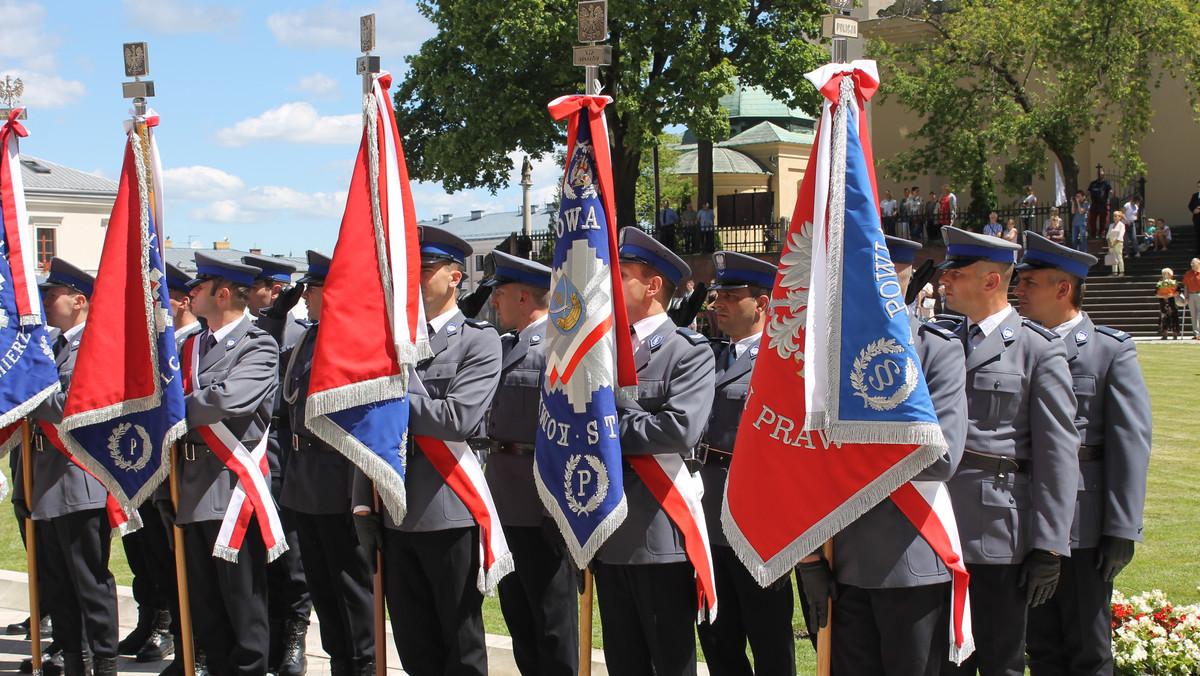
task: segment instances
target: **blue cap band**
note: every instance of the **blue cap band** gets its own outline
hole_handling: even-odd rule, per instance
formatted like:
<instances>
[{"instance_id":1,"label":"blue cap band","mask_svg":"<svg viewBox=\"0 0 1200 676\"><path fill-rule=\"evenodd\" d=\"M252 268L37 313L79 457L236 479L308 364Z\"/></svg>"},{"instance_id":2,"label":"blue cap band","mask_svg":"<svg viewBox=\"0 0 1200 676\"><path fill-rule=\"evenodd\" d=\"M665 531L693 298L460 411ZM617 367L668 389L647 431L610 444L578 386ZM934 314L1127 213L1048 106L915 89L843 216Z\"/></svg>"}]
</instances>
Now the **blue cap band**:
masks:
<instances>
[{"instance_id":1,"label":"blue cap band","mask_svg":"<svg viewBox=\"0 0 1200 676\"><path fill-rule=\"evenodd\" d=\"M197 270L198 274L222 278L240 284L247 286L253 286L256 277L254 273L246 271L241 271L219 266L198 265Z\"/></svg>"},{"instance_id":2,"label":"blue cap band","mask_svg":"<svg viewBox=\"0 0 1200 676\"><path fill-rule=\"evenodd\" d=\"M956 257L982 259L1002 263L1015 263L1017 250L1013 249L1000 249L978 245L952 244L947 247L947 258Z\"/></svg>"},{"instance_id":3,"label":"blue cap band","mask_svg":"<svg viewBox=\"0 0 1200 676\"><path fill-rule=\"evenodd\" d=\"M717 284L733 284L742 283L767 288L772 288L775 280L776 274L767 274L745 269L731 270L718 270L717 277Z\"/></svg>"},{"instance_id":4,"label":"blue cap band","mask_svg":"<svg viewBox=\"0 0 1200 676\"><path fill-rule=\"evenodd\" d=\"M330 268L326 265L310 264L306 273L307 275L314 276L320 276L324 277L328 276Z\"/></svg>"},{"instance_id":5,"label":"blue cap band","mask_svg":"<svg viewBox=\"0 0 1200 676\"><path fill-rule=\"evenodd\" d=\"M1023 261L1026 259L1043 262L1049 265L1056 267L1081 278L1086 278L1089 270L1089 266L1082 262L1076 261L1067 257L1059 256L1036 249L1030 248L1024 254Z\"/></svg>"},{"instance_id":6,"label":"blue cap band","mask_svg":"<svg viewBox=\"0 0 1200 676\"><path fill-rule=\"evenodd\" d=\"M255 278L260 279L276 281L285 284L290 284L291 280L291 272L283 270L262 268L264 269Z\"/></svg>"},{"instance_id":7,"label":"blue cap band","mask_svg":"<svg viewBox=\"0 0 1200 676\"><path fill-rule=\"evenodd\" d=\"M94 288L92 283L88 281L60 271L55 271L50 273L47 279L47 284L54 285L68 286L77 290L85 295L90 297L92 295Z\"/></svg>"},{"instance_id":8,"label":"blue cap band","mask_svg":"<svg viewBox=\"0 0 1200 676\"><path fill-rule=\"evenodd\" d=\"M185 293L189 291L187 284L189 280L168 275L167 278L167 285L169 290L181 291Z\"/></svg>"},{"instance_id":9,"label":"blue cap band","mask_svg":"<svg viewBox=\"0 0 1200 676\"><path fill-rule=\"evenodd\" d=\"M495 271L493 279L500 283L511 282L518 282L549 289L550 284L550 275L542 274L519 268L504 266L498 266Z\"/></svg>"},{"instance_id":10,"label":"blue cap band","mask_svg":"<svg viewBox=\"0 0 1200 676\"><path fill-rule=\"evenodd\" d=\"M620 248L620 255L629 255L643 260L668 277L672 283L677 285L681 279L681 274L677 267L667 260L650 250L636 245L627 243Z\"/></svg>"},{"instance_id":11,"label":"blue cap band","mask_svg":"<svg viewBox=\"0 0 1200 676\"><path fill-rule=\"evenodd\" d=\"M887 247L893 263L911 263L915 262L916 250L915 248L903 246Z\"/></svg>"},{"instance_id":12,"label":"blue cap band","mask_svg":"<svg viewBox=\"0 0 1200 676\"><path fill-rule=\"evenodd\" d=\"M460 250L447 244L439 242L421 242L420 247L422 255L427 253L449 257L465 265L465 254Z\"/></svg>"}]
</instances>

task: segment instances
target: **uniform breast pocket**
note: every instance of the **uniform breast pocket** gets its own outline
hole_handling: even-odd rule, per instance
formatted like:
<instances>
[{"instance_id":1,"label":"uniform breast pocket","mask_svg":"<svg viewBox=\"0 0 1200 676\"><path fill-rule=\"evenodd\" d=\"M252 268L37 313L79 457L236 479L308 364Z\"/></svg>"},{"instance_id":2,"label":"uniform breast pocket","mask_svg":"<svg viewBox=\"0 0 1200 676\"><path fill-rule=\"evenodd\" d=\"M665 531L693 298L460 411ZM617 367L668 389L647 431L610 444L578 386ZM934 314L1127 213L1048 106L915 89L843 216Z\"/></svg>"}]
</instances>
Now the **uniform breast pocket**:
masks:
<instances>
[{"instance_id":1,"label":"uniform breast pocket","mask_svg":"<svg viewBox=\"0 0 1200 676\"><path fill-rule=\"evenodd\" d=\"M1082 403L1083 399L1094 396L1097 390L1096 380L1095 376L1087 375L1083 376L1073 376L1073 390L1078 400Z\"/></svg>"},{"instance_id":2,"label":"uniform breast pocket","mask_svg":"<svg viewBox=\"0 0 1200 676\"><path fill-rule=\"evenodd\" d=\"M452 362L431 364L420 377L422 384L429 393L431 397L438 398L442 397L449 388L449 383L457 372L457 364Z\"/></svg>"},{"instance_id":3,"label":"uniform breast pocket","mask_svg":"<svg viewBox=\"0 0 1200 676\"><path fill-rule=\"evenodd\" d=\"M1024 531L1028 530L1033 506L1032 489L1028 483L1014 483L1012 474L1004 480L986 480L981 483L981 503L985 508L980 510L981 549L986 556L1007 557L1023 549L1025 537Z\"/></svg>"},{"instance_id":4,"label":"uniform breast pocket","mask_svg":"<svg viewBox=\"0 0 1200 676\"><path fill-rule=\"evenodd\" d=\"M497 410L507 415L520 416L536 415L540 397L540 381L541 373L535 370L519 369L514 369L503 376L503 401L498 400L494 403L493 416Z\"/></svg>"},{"instance_id":5,"label":"uniform breast pocket","mask_svg":"<svg viewBox=\"0 0 1200 676\"><path fill-rule=\"evenodd\" d=\"M974 391L969 404L973 409L981 398L986 406L986 411L976 410L972 413L985 413L979 422L987 429L994 429L1003 421L1013 420L1020 402L1025 378L1023 374L1010 372L977 372L974 378L973 387Z\"/></svg>"},{"instance_id":6,"label":"uniform breast pocket","mask_svg":"<svg viewBox=\"0 0 1200 676\"><path fill-rule=\"evenodd\" d=\"M665 399L666 393L666 386L664 381L660 380L639 379L638 386L638 402L642 409L651 412L659 411Z\"/></svg>"},{"instance_id":7,"label":"uniform breast pocket","mask_svg":"<svg viewBox=\"0 0 1200 676\"><path fill-rule=\"evenodd\" d=\"M725 387L723 394L725 399L737 401L744 404L747 397L749 388L748 383L736 383Z\"/></svg>"}]
</instances>

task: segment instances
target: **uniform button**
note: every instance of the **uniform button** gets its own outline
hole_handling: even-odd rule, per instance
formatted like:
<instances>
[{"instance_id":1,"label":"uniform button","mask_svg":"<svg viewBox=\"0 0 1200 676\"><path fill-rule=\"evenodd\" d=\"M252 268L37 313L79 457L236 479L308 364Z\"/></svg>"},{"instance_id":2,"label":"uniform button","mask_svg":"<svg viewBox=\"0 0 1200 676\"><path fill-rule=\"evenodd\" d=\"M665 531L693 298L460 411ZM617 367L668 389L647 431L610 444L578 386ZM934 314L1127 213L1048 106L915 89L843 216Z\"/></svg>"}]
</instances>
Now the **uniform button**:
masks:
<instances>
[{"instance_id":1,"label":"uniform button","mask_svg":"<svg viewBox=\"0 0 1200 676\"><path fill-rule=\"evenodd\" d=\"M996 389L998 390L1000 386L1000 382L998 381L997 380L994 384L994 389Z\"/></svg>"},{"instance_id":2,"label":"uniform button","mask_svg":"<svg viewBox=\"0 0 1200 676\"><path fill-rule=\"evenodd\" d=\"M1012 504L1015 504L1015 499L1010 497L1009 501L1011 505Z\"/></svg>"}]
</instances>

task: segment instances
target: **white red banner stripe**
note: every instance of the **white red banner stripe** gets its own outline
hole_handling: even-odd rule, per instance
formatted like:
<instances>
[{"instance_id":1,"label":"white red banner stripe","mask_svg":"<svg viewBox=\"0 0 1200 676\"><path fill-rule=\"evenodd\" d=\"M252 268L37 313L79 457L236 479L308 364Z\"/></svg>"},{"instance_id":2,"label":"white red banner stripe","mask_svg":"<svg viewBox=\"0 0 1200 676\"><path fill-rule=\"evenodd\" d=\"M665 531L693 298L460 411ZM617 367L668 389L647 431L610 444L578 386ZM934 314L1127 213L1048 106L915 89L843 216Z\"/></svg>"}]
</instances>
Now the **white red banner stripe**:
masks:
<instances>
[{"instance_id":1,"label":"white red banner stripe","mask_svg":"<svg viewBox=\"0 0 1200 676\"><path fill-rule=\"evenodd\" d=\"M9 249L7 255L12 274L18 312L21 325L34 325L42 323L40 298L38 294L33 246L26 246L28 219L25 202L20 160L18 138L27 136L29 132L16 120L23 108L17 108L11 111L0 135L4 146L0 151L7 154L4 170L0 175L0 189L3 193L2 203L4 224Z\"/></svg>"}]
</instances>

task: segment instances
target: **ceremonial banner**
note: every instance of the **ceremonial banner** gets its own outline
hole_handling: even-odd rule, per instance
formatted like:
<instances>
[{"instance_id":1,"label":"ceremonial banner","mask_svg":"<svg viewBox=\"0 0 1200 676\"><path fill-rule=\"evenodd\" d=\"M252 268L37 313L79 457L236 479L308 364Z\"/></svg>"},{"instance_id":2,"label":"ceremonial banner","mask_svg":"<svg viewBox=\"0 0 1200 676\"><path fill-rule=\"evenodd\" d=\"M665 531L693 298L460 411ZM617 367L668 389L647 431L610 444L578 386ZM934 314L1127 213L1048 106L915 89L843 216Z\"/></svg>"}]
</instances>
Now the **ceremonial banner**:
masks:
<instances>
[{"instance_id":1,"label":"ceremonial banner","mask_svg":"<svg viewBox=\"0 0 1200 676\"><path fill-rule=\"evenodd\" d=\"M33 250L25 241L28 223L17 139L29 134L17 120L21 108L12 111L0 130L0 262L0 458L20 442L20 420L52 393L59 390L58 372L48 334L43 325L42 306L36 283Z\"/></svg>"},{"instance_id":2,"label":"ceremonial banner","mask_svg":"<svg viewBox=\"0 0 1200 676\"><path fill-rule=\"evenodd\" d=\"M723 527L737 554L764 587L783 575L841 529L903 486L901 507L955 574L955 597L965 603L966 571L944 526L953 526L953 516L938 509L907 481L947 451L913 343L903 293L883 237L864 104L878 88L878 75L873 61L857 61L852 64L830 64L806 76L825 97L816 146L810 158L781 259L765 330L731 464L722 513ZM953 656L959 662L973 648L960 616L955 618Z\"/></svg>"},{"instance_id":3,"label":"ceremonial banner","mask_svg":"<svg viewBox=\"0 0 1200 676\"><path fill-rule=\"evenodd\" d=\"M405 162L389 95L390 73L375 74L372 93L364 95L364 130L336 248L324 288L321 324L314 350L305 425L328 444L342 452L372 480L392 518L398 523L405 517L405 452L409 404L407 398L409 367L430 354L419 286L420 257L415 214Z\"/></svg>"},{"instance_id":4,"label":"ceremonial banner","mask_svg":"<svg viewBox=\"0 0 1200 676\"><path fill-rule=\"evenodd\" d=\"M548 105L555 120L568 119L567 164L556 231L548 325L545 345L546 365L535 450L535 478L541 500L556 521L576 565L582 569L626 517L616 406L617 396L636 397L636 375L618 263L613 185L604 108L611 98L598 96L562 96Z\"/></svg>"},{"instance_id":5,"label":"ceremonial banner","mask_svg":"<svg viewBox=\"0 0 1200 676\"><path fill-rule=\"evenodd\" d=\"M126 121L127 141L117 196L108 225L101 260L60 429L62 441L75 458L104 484L128 514L144 501L169 473L169 446L186 432L184 397L162 256L161 165L152 128L160 122L156 113L151 111Z\"/></svg>"}]
</instances>

